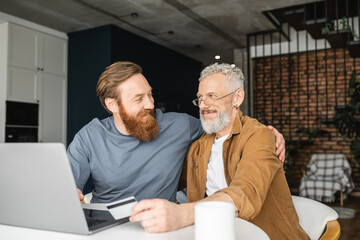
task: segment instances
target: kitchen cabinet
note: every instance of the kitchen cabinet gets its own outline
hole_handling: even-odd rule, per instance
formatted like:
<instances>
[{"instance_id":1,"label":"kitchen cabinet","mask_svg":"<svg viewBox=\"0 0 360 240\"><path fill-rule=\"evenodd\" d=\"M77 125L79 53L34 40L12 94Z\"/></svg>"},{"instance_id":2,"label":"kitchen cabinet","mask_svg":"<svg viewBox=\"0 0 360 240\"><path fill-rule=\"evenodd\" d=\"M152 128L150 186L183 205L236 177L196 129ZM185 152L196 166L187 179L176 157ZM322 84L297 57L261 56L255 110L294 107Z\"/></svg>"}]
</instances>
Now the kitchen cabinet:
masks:
<instances>
[{"instance_id":1,"label":"kitchen cabinet","mask_svg":"<svg viewBox=\"0 0 360 240\"><path fill-rule=\"evenodd\" d=\"M61 142L66 144L66 121L67 73L67 35L63 33L58 32L54 35L55 30L50 30L46 33L47 28L33 23L34 28L28 26L32 24L23 25L11 22L2 22L0 25L0 71L0 86L5 88L5 91L0 91L0 106L6 106L5 101L29 103L37 103L39 106L39 111L38 142ZM5 141L4 132L6 121L6 111L0 111L0 143Z\"/></svg>"},{"instance_id":2,"label":"kitchen cabinet","mask_svg":"<svg viewBox=\"0 0 360 240\"><path fill-rule=\"evenodd\" d=\"M42 74L40 89L41 89L41 93L39 103L39 116L40 114L39 123L40 127L39 130L39 142L66 142L65 126L66 128L66 95L62 93L66 92L67 87L67 83L66 78L59 76L47 74Z\"/></svg>"},{"instance_id":3,"label":"kitchen cabinet","mask_svg":"<svg viewBox=\"0 0 360 240\"><path fill-rule=\"evenodd\" d=\"M40 90L39 87L39 72L29 70L21 68L12 67L8 67L8 72L7 95L7 100L13 101L28 102L39 102L39 97L38 95Z\"/></svg>"},{"instance_id":4,"label":"kitchen cabinet","mask_svg":"<svg viewBox=\"0 0 360 240\"><path fill-rule=\"evenodd\" d=\"M67 42L63 39L56 37L20 26L16 24L11 24L9 28L9 55L8 64L11 66L23 68L31 70L49 73L63 76L67 76Z\"/></svg>"}]
</instances>

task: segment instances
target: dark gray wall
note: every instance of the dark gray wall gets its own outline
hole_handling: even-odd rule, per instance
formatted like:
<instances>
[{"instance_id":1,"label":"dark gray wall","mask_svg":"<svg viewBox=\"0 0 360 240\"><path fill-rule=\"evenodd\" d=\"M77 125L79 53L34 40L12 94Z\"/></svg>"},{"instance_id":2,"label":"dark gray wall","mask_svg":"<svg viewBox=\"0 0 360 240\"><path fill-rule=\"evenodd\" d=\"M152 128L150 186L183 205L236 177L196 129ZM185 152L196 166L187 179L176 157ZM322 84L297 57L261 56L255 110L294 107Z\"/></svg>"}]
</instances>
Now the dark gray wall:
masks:
<instances>
[{"instance_id":1,"label":"dark gray wall","mask_svg":"<svg viewBox=\"0 0 360 240\"><path fill-rule=\"evenodd\" d=\"M197 93L198 79L202 66L201 62L188 57L112 25L107 25L101 27L77 32L69 33L68 100L68 118L67 139L69 144L78 130L94 118L97 117L101 119L108 116L107 112L102 107L96 95L96 84L100 75L105 69L109 65L117 61L132 61L140 65L143 69L143 73L153 88L155 102L163 102L166 106L166 111L173 111L189 113L194 116L198 117L198 109L190 103Z\"/></svg>"}]
</instances>

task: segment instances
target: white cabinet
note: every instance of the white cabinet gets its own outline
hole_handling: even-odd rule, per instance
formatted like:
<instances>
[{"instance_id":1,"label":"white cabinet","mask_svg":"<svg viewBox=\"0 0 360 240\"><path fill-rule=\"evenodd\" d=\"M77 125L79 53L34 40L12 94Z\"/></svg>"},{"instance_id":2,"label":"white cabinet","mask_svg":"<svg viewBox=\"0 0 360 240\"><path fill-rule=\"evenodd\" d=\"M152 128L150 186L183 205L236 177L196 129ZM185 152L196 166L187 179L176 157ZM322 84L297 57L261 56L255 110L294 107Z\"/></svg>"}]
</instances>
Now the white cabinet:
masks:
<instances>
[{"instance_id":1,"label":"white cabinet","mask_svg":"<svg viewBox=\"0 0 360 240\"><path fill-rule=\"evenodd\" d=\"M0 86L6 91L0 91L0 107L5 106L5 101L10 101L30 103L39 103L39 113L38 140L41 142L61 142L66 144L66 114L67 110L66 106L67 88L67 35L35 24L33 28L29 27L33 24L23 24L27 27L18 24L7 22L1 22L0 18ZM0 142L4 142L5 116L4 115L5 111L0 110Z\"/></svg>"},{"instance_id":2,"label":"white cabinet","mask_svg":"<svg viewBox=\"0 0 360 240\"><path fill-rule=\"evenodd\" d=\"M12 23L9 28L9 65L26 69L54 74L63 76L67 76L67 42L63 39L56 37L24 27Z\"/></svg>"},{"instance_id":3,"label":"white cabinet","mask_svg":"<svg viewBox=\"0 0 360 240\"><path fill-rule=\"evenodd\" d=\"M8 67L8 73L7 96L7 100L15 101L30 102L38 102L39 98L39 73L34 71L25 69L12 67Z\"/></svg>"},{"instance_id":4,"label":"white cabinet","mask_svg":"<svg viewBox=\"0 0 360 240\"><path fill-rule=\"evenodd\" d=\"M66 92L67 87L67 83L66 78L54 75L46 74L42 74L41 83L41 94L39 108L40 106L39 113L40 116L39 123L41 127L39 130L39 142L66 142L65 126L66 128L66 95L62 93Z\"/></svg>"},{"instance_id":5,"label":"white cabinet","mask_svg":"<svg viewBox=\"0 0 360 240\"><path fill-rule=\"evenodd\" d=\"M34 70L42 64L39 61L39 54L43 54L40 51L40 46L42 45L42 41L41 34L31 29L14 24L9 24L9 36L8 40L9 44L8 54L9 54L8 60L8 64L14 66L24 68L31 70Z\"/></svg>"},{"instance_id":6,"label":"white cabinet","mask_svg":"<svg viewBox=\"0 0 360 240\"><path fill-rule=\"evenodd\" d=\"M43 50L43 63L41 67L41 68L45 72L58 75L65 76L67 75L67 42L62 39L57 38L50 35L45 35L44 33L43 37L44 41Z\"/></svg>"}]
</instances>

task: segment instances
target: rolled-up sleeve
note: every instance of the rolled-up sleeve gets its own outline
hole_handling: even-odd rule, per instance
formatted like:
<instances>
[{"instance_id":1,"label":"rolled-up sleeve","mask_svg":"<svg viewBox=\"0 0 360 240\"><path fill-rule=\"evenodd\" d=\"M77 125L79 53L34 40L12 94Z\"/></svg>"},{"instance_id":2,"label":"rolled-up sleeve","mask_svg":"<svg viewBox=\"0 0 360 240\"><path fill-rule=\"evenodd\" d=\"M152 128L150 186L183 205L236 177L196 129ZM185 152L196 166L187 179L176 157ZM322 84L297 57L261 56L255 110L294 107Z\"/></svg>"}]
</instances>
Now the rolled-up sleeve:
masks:
<instances>
[{"instance_id":1,"label":"rolled-up sleeve","mask_svg":"<svg viewBox=\"0 0 360 240\"><path fill-rule=\"evenodd\" d=\"M259 213L266 198L268 190L275 175L280 168L282 168L282 164L276 156L275 149L275 138L271 131L264 127L258 127L247 140L244 145L243 150L240 156L235 154L228 157L232 158L236 157L239 159L230 159L230 164L234 163L234 167L236 167L232 180L228 187L220 190L217 192L223 192L227 194L231 197L239 211L239 217L248 220L255 218Z\"/></svg>"}]
</instances>

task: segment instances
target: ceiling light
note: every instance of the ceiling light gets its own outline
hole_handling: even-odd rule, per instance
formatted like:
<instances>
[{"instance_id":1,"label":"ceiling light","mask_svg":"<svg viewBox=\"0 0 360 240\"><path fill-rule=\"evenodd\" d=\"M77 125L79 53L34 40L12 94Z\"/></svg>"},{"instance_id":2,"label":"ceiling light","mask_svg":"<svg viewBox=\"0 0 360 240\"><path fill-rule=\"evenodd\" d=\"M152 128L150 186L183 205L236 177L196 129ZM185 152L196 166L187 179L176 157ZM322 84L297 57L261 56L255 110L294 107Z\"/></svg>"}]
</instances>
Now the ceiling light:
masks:
<instances>
[{"instance_id":1,"label":"ceiling light","mask_svg":"<svg viewBox=\"0 0 360 240\"><path fill-rule=\"evenodd\" d=\"M229 65L233 68L237 65L234 64Z\"/></svg>"},{"instance_id":2,"label":"ceiling light","mask_svg":"<svg viewBox=\"0 0 360 240\"><path fill-rule=\"evenodd\" d=\"M215 59L220 59L220 57L221 56L217 55L216 54Z\"/></svg>"}]
</instances>

